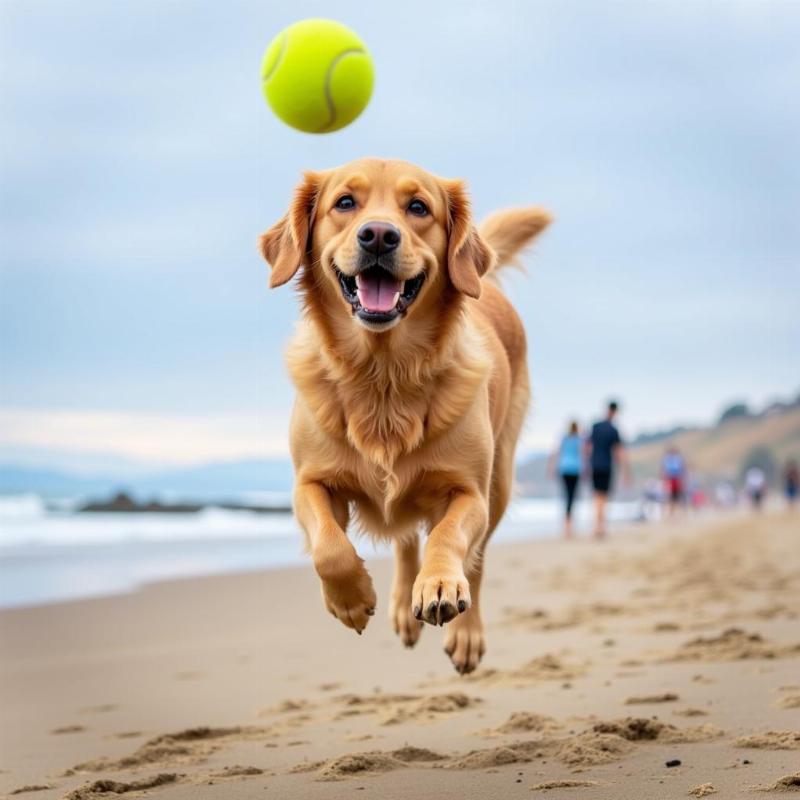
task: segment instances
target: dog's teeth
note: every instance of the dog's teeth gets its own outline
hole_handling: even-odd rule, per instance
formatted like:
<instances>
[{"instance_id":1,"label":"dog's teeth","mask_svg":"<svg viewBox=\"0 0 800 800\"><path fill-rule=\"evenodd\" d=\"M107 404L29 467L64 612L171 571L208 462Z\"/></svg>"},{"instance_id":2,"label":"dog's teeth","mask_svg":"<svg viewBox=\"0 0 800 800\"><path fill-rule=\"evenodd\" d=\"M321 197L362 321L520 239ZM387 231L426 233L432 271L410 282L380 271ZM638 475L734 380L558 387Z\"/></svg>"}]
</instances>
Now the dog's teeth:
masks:
<instances>
[{"instance_id":1,"label":"dog's teeth","mask_svg":"<svg viewBox=\"0 0 800 800\"><path fill-rule=\"evenodd\" d=\"M394 295L392 303L393 306L396 306L399 301L400 297L400 293L396 292Z\"/></svg>"},{"instance_id":2,"label":"dog's teeth","mask_svg":"<svg viewBox=\"0 0 800 800\"><path fill-rule=\"evenodd\" d=\"M361 287L361 274L357 274L355 277L355 281L356 287L360 289Z\"/></svg>"}]
</instances>

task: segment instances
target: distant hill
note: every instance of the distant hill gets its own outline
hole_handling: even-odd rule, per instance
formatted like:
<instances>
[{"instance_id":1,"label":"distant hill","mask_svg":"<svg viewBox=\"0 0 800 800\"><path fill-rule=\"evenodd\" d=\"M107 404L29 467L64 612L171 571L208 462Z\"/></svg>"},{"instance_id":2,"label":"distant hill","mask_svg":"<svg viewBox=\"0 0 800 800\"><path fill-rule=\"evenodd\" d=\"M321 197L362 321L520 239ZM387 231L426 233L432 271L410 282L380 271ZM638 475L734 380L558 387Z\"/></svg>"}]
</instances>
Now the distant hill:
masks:
<instances>
[{"instance_id":1,"label":"distant hill","mask_svg":"<svg viewBox=\"0 0 800 800\"><path fill-rule=\"evenodd\" d=\"M716 423L705 427L676 427L660 431L642 433L630 442L629 450L632 467L636 479L640 481L660 474L660 463L666 447L676 446L685 456L693 474L702 479L739 481L748 464L757 463L764 469L772 482L777 478L788 459L793 458L800 462L800 399L785 403L773 403L759 412L753 412L742 403L733 404L723 412ZM560 489L546 475L547 455L535 455L520 464L517 471L517 482L522 492L529 495L550 495Z\"/></svg>"},{"instance_id":2,"label":"distant hill","mask_svg":"<svg viewBox=\"0 0 800 800\"><path fill-rule=\"evenodd\" d=\"M291 492L293 484L293 469L290 459L254 459L235 462L212 463L195 467L162 472L137 481L137 485L144 489L151 487L155 490L177 492L191 492L200 496L216 496L235 493L264 491L279 492Z\"/></svg>"},{"instance_id":3,"label":"distant hill","mask_svg":"<svg viewBox=\"0 0 800 800\"><path fill-rule=\"evenodd\" d=\"M800 405L776 404L759 414L736 414L725 417L715 425L705 428L682 430L662 439L633 446L630 452L632 465L637 476L642 477L658 474L660 461L667 446L674 445L684 454L692 471L699 476L738 481L750 461L758 461L774 478L789 458L800 460Z\"/></svg>"},{"instance_id":4,"label":"distant hill","mask_svg":"<svg viewBox=\"0 0 800 800\"><path fill-rule=\"evenodd\" d=\"M133 478L108 474L85 476L61 471L31 468L12 465L0 465L0 493L10 494L32 492L51 497L103 495L122 489L138 497L170 493L188 498L207 499L218 499L250 492L266 492L287 493L291 491L293 479L292 467L289 459L265 459L214 463L194 467L165 470Z\"/></svg>"},{"instance_id":5,"label":"distant hill","mask_svg":"<svg viewBox=\"0 0 800 800\"><path fill-rule=\"evenodd\" d=\"M0 464L0 494L12 494L33 493L54 496L69 496L109 492L116 486L115 482L107 477L77 475L57 470L19 466L11 464Z\"/></svg>"},{"instance_id":6,"label":"distant hill","mask_svg":"<svg viewBox=\"0 0 800 800\"><path fill-rule=\"evenodd\" d=\"M548 478L547 473L548 454L537 453L531 456L517 465L516 480L518 491L525 496L549 496L560 491L560 487Z\"/></svg>"}]
</instances>

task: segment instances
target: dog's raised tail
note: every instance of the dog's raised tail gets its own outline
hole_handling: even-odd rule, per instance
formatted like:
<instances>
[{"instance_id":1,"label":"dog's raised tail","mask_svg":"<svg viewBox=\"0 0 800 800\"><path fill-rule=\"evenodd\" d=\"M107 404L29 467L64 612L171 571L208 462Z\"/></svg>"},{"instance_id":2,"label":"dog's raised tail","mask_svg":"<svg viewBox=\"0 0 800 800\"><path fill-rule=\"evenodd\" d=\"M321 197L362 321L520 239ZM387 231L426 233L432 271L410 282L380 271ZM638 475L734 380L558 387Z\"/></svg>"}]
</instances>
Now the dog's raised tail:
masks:
<instances>
[{"instance_id":1,"label":"dog's raised tail","mask_svg":"<svg viewBox=\"0 0 800 800\"><path fill-rule=\"evenodd\" d=\"M479 226L479 233L495 252L497 257L493 272L507 266L523 267L518 259L522 252L552 221L551 215L540 207L526 207L496 211L483 220Z\"/></svg>"}]
</instances>

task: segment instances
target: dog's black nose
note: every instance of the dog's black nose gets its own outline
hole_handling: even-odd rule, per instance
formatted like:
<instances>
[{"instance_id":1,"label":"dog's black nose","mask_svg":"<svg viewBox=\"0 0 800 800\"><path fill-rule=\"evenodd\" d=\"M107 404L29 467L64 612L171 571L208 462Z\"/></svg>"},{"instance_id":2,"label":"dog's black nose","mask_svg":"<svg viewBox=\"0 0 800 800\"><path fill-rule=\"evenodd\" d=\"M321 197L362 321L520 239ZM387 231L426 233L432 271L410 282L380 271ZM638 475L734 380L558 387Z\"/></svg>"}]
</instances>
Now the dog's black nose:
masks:
<instances>
[{"instance_id":1,"label":"dog's black nose","mask_svg":"<svg viewBox=\"0 0 800 800\"><path fill-rule=\"evenodd\" d=\"M397 228L389 223L376 221L366 223L358 230L357 237L361 248L371 254L378 256L395 250L400 243L401 233Z\"/></svg>"}]
</instances>

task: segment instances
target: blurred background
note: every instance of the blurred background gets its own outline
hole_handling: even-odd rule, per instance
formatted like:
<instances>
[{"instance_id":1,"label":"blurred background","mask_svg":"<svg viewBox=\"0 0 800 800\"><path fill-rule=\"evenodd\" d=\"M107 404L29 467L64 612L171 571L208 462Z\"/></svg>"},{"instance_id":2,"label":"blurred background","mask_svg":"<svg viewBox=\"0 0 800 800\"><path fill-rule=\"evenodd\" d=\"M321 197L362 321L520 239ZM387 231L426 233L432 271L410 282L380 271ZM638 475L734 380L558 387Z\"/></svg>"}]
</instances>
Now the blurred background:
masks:
<instances>
[{"instance_id":1,"label":"blurred background","mask_svg":"<svg viewBox=\"0 0 800 800\"><path fill-rule=\"evenodd\" d=\"M687 503L697 507L736 504L749 468L756 466L777 496L788 460L800 457L800 268L800 108L796 94L800 66L800 5L792 2L469 2L339 3L61 2L3 0L0 17L0 607L127 590L142 580L290 563L303 557L289 510L292 475L287 453L287 422L293 395L281 358L299 308L291 289L267 291L267 268L256 253L255 238L282 214L302 169L328 167L365 155L405 158L443 176L468 178L477 216L513 204L543 204L557 219L527 259L528 273L504 278L528 331L534 403L519 455L519 496L500 537L555 536L561 509L546 461L572 418L585 430L617 398L637 483L619 494L611 512L617 521L659 515L661 458L669 445L681 449L692 481ZM261 97L259 62L267 43L286 24L312 16L334 16L360 33L376 62L376 92L363 117L341 132L320 136L298 134L275 119Z\"/></svg>"}]
</instances>

